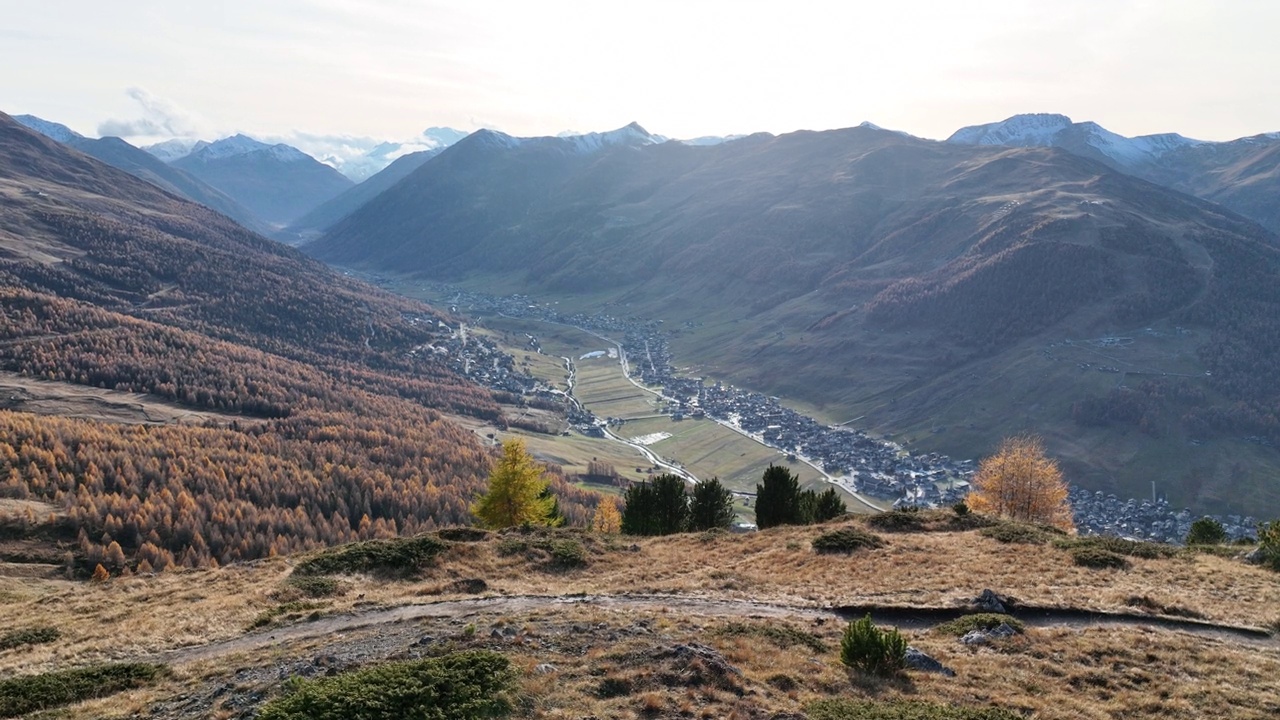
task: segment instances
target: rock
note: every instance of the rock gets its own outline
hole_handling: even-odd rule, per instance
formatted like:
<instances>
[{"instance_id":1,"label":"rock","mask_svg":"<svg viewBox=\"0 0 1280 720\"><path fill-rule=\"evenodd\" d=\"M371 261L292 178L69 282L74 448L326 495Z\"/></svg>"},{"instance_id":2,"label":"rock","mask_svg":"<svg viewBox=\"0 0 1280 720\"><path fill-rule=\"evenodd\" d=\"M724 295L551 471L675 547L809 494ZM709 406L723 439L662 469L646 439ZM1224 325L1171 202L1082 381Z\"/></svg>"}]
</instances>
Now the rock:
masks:
<instances>
[{"instance_id":1,"label":"rock","mask_svg":"<svg viewBox=\"0 0 1280 720\"><path fill-rule=\"evenodd\" d=\"M1011 637L1019 632L1017 630L1006 623L1002 622L999 626L989 631L990 635L1001 638Z\"/></svg>"},{"instance_id":2,"label":"rock","mask_svg":"<svg viewBox=\"0 0 1280 720\"><path fill-rule=\"evenodd\" d=\"M1259 547L1243 555L1242 559L1248 564L1257 565L1262 565L1264 558L1263 548Z\"/></svg>"},{"instance_id":3,"label":"rock","mask_svg":"<svg viewBox=\"0 0 1280 720\"><path fill-rule=\"evenodd\" d=\"M1005 614L1007 611L1005 605L1005 599L1000 596L990 589L984 589L974 602L976 608L985 612Z\"/></svg>"},{"instance_id":4,"label":"rock","mask_svg":"<svg viewBox=\"0 0 1280 720\"><path fill-rule=\"evenodd\" d=\"M535 671L539 674L549 674L558 672L558 667L553 664L547 663L542 663L535 666Z\"/></svg>"},{"instance_id":5,"label":"rock","mask_svg":"<svg viewBox=\"0 0 1280 720\"><path fill-rule=\"evenodd\" d=\"M496 627L491 630L490 637L494 639L503 639L503 631Z\"/></svg>"},{"instance_id":6,"label":"rock","mask_svg":"<svg viewBox=\"0 0 1280 720\"><path fill-rule=\"evenodd\" d=\"M941 664L940 662L921 651L913 647L909 646L906 651L905 657L906 667L925 672L935 672L940 673L948 677L955 677L955 672Z\"/></svg>"},{"instance_id":7,"label":"rock","mask_svg":"<svg viewBox=\"0 0 1280 720\"><path fill-rule=\"evenodd\" d=\"M987 632L980 630L972 630L960 638L960 643L968 646L983 645L991 643L991 637Z\"/></svg>"},{"instance_id":8,"label":"rock","mask_svg":"<svg viewBox=\"0 0 1280 720\"><path fill-rule=\"evenodd\" d=\"M502 629L502 634L507 637L514 637L518 634L518 630L512 626L508 626Z\"/></svg>"},{"instance_id":9,"label":"rock","mask_svg":"<svg viewBox=\"0 0 1280 720\"><path fill-rule=\"evenodd\" d=\"M419 646L423 646L428 645L434 642L435 638L430 635L425 635L413 644Z\"/></svg>"}]
</instances>

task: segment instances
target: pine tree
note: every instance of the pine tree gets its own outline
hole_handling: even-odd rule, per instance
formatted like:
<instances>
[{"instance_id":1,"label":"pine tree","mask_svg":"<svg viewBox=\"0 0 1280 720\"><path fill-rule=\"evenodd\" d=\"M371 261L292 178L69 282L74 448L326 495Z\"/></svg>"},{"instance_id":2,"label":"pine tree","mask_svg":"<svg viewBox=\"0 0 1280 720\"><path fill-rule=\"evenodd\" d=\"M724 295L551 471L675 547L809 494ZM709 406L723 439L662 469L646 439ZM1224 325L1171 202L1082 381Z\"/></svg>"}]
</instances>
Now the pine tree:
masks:
<instances>
[{"instance_id":1,"label":"pine tree","mask_svg":"<svg viewBox=\"0 0 1280 720\"><path fill-rule=\"evenodd\" d=\"M787 524L797 525L805 523L802 516L801 495L798 478L785 467L770 465L763 474L763 484L757 485L756 515L757 519L757 526L761 529Z\"/></svg>"},{"instance_id":2,"label":"pine tree","mask_svg":"<svg viewBox=\"0 0 1280 720\"><path fill-rule=\"evenodd\" d=\"M733 523L734 513L732 492L723 486L717 477L695 484L690 503L688 529L692 531L703 531L715 528L727 528Z\"/></svg>"},{"instance_id":3,"label":"pine tree","mask_svg":"<svg viewBox=\"0 0 1280 720\"><path fill-rule=\"evenodd\" d=\"M1024 522L1042 523L1069 530L1074 528L1070 505L1067 500L1068 489L1056 462L1045 455L1042 440L1032 436L1018 436L1004 440L996 454L983 460L974 479L972 489L966 501L972 510L1001 516Z\"/></svg>"},{"instance_id":4,"label":"pine tree","mask_svg":"<svg viewBox=\"0 0 1280 720\"><path fill-rule=\"evenodd\" d=\"M526 524L551 525L551 515L555 502L554 496L543 496L547 485L543 471L529 454L522 440L512 439L503 443L503 456L490 474L488 491L480 497L471 509L483 525L490 528L498 529Z\"/></svg>"},{"instance_id":5,"label":"pine tree","mask_svg":"<svg viewBox=\"0 0 1280 720\"><path fill-rule=\"evenodd\" d=\"M651 481L631 485L625 495L626 505L622 514L621 527L623 533L635 535L665 535L684 531L688 523L689 507L684 480L676 475L665 474L654 477Z\"/></svg>"},{"instance_id":6,"label":"pine tree","mask_svg":"<svg viewBox=\"0 0 1280 720\"><path fill-rule=\"evenodd\" d=\"M813 520L819 523L845 515L848 511L847 507L836 488L829 488L823 492L817 495Z\"/></svg>"}]
</instances>

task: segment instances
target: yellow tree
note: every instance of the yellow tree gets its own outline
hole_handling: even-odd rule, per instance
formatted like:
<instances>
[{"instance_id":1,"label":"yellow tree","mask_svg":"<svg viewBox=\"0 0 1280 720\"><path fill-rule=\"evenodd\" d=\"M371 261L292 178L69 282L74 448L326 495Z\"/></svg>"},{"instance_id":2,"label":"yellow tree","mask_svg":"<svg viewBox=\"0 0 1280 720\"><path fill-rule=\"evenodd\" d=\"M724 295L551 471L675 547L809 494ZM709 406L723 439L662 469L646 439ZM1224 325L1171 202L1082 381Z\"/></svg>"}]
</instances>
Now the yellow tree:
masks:
<instances>
[{"instance_id":1,"label":"yellow tree","mask_svg":"<svg viewBox=\"0 0 1280 720\"><path fill-rule=\"evenodd\" d=\"M1025 522L1042 523L1069 530L1074 527L1070 505L1067 500L1068 490L1057 462L1046 456L1041 438L1025 435L1005 439L996 454L983 460L974 479L972 488L966 502L975 511L997 515Z\"/></svg>"},{"instance_id":2,"label":"yellow tree","mask_svg":"<svg viewBox=\"0 0 1280 720\"><path fill-rule=\"evenodd\" d=\"M523 440L513 439L503 443L503 455L488 477L488 491L480 497L471 510L479 519L482 525L494 529L498 529L526 524L549 525L556 523L553 515L556 499L553 495L544 492L548 486L543 471L526 450Z\"/></svg>"},{"instance_id":3,"label":"yellow tree","mask_svg":"<svg viewBox=\"0 0 1280 720\"><path fill-rule=\"evenodd\" d=\"M621 516L614 501L610 498L601 498L593 514L591 522L591 530L598 533L613 534L620 532L621 528Z\"/></svg>"}]
</instances>

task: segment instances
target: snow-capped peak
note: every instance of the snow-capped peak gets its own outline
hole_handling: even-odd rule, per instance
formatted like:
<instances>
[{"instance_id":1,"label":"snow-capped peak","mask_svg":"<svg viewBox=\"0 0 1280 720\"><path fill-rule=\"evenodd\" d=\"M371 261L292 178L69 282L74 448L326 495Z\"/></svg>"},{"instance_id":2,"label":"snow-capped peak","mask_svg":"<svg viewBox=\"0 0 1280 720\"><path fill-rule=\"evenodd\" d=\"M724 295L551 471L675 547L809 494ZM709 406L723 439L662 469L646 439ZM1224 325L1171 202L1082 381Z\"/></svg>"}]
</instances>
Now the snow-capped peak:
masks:
<instances>
[{"instance_id":1,"label":"snow-capped peak","mask_svg":"<svg viewBox=\"0 0 1280 720\"><path fill-rule=\"evenodd\" d=\"M634 147L642 145L655 144L661 141L658 137L652 135L635 121L625 126L616 130L604 132L596 132L577 135L564 136L559 139L569 142L573 151L585 154L595 152L607 146L625 145Z\"/></svg>"},{"instance_id":2,"label":"snow-capped peak","mask_svg":"<svg viewBox=\"0 0 1280 720\"><path fill-rule=\"evenodd\" d=\"M946 142L957 144L986 145L1005 145L1027 147L1050 146L1055 135L1072 124L1071 118L1058 114L1037 113L1016 115L1000 122L962 128L954 133Z\"/></svg>"},{"instance_id":3,"label":"snow-capped peak","mask_svg":"<svg viewBox=\"0 0 1280 720\"><path fill-rule=\"evenodd\" d=\"M17 115L12 118L22 125L59 143L66 143L74 139L79 139L85 137L62 124L53 122L31 115Z\"/></svg>"},{"instance_id":4,"label":"snow-capped peak","mask_svg":"<svg viewBox=\"0 0 1280 720\"><path fill-rule=\"evenodd\" d=\"M200 150L209 145L206 141L187 138L174 138L142 148L163 162L170 163Z\"/></svg>"},{"instance_id":5,"label":"snow-capped peak","mask_svg":"<svg viewBox=\"0 0 1280 720\"><path fill-rule=\"evenodd\" d=\"M1002 122L966 127L955 132L946 142L955 144L996 145L1023 147L1061 147L1076 153L1087 147L1120 165L1130 167L1155 160L1166 153L1177 149L1203 143L1174 133L1159 134L1129 138L1110 131L1093 122L1074 123L1067 116L1055 114L1028 114L1014 116Z\"/></svg>"},{"instance_id":6,"label":"snow-capped peak","mask_svg":"<svg viewBox=\"0 0 1280 720\"><path fill-rule=\"evenodd\" d=\"M238 134L209 144L194 153L200 159L206 161L222 159L255 153L262 153L284 162L290 162L311 159L310 156L297 149L283 143L272 145L264 143L242 134Z\"/></svg>"}]
</instances>

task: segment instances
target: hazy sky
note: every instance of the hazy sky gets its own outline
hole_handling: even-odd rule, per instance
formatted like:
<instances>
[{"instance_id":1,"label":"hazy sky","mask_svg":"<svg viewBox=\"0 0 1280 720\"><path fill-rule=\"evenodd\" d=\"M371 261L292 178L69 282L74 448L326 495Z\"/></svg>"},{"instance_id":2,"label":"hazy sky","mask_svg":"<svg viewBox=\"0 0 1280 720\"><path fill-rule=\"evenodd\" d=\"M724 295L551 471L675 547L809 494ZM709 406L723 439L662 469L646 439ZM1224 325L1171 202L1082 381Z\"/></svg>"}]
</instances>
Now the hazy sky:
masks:
<instances>
[{"instance_id":1,"label":"hazy sky","mask_svg":"<svg viewBox=\"0 0 1280 720\"><path fill-rule=\"evenodd\" d=\"M518 135L612 129L635 119L651 131L673 137L845 127L865 120L925 137L943 138L962 125L999 120L1019 112L1060 112L1129 135L1171 131L1213 141L1280 129L1280 0L1005 0L826 2L539 0L220 0L0 0L0 110L60 121L83 133L215 136L239 130L260 136L337 135L400 139L437 124L468 130L487 125Z\"/></svg>"}]
</instances>

